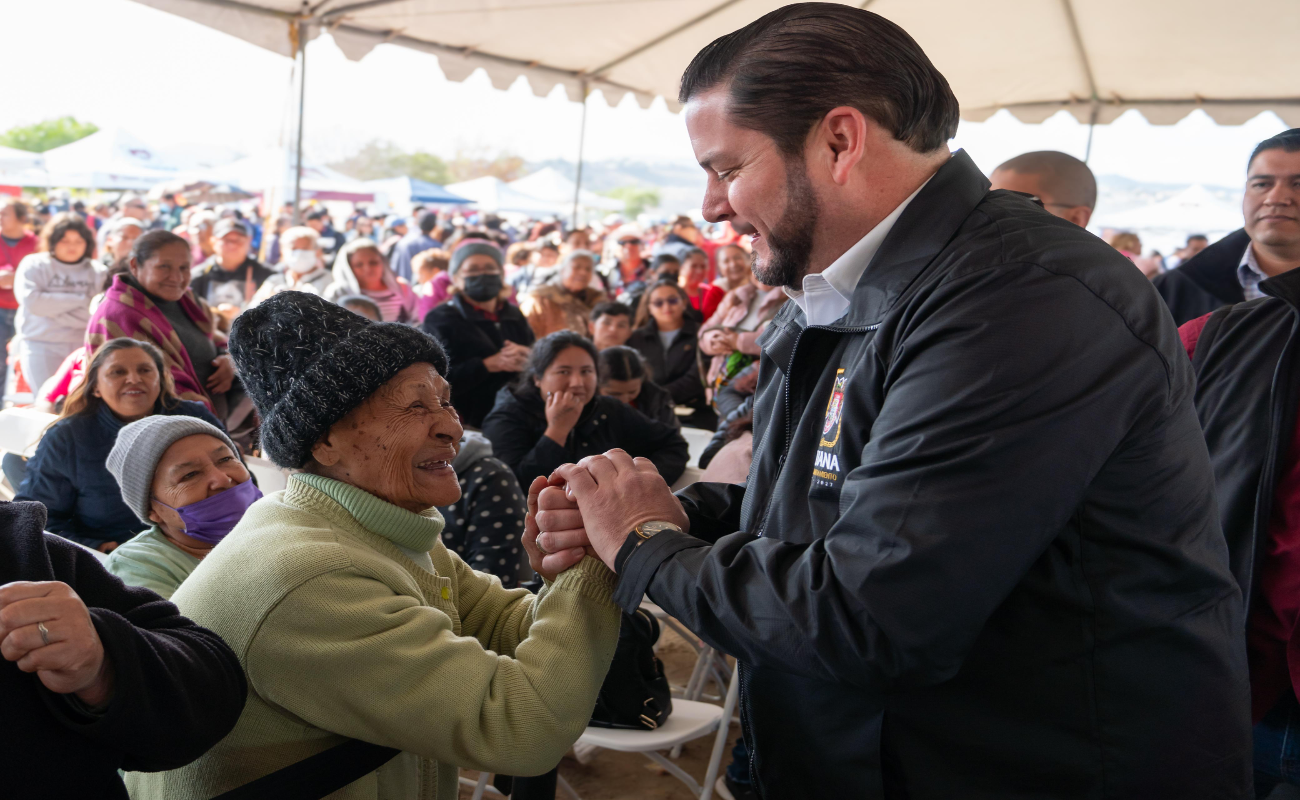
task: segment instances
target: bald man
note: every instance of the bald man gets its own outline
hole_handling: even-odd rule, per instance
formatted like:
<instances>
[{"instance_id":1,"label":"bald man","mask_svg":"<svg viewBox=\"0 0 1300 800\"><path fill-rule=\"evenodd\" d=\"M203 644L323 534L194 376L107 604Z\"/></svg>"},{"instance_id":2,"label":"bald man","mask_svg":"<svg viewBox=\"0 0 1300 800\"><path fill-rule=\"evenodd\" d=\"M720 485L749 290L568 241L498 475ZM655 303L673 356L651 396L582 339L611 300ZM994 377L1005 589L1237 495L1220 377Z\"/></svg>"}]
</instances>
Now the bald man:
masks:
<instances>
[{"instance_id":1,"label":"bald man","mask_svg":"<svg viewBox=\"0 0 1300 800\"><path fill-rule=\"evenodd\" d=\"M1072 222L1081 227L1087 226L1096 203L1097 185L1092 172L1083 161L1060 151L1035 151L1016 156L997 167L990 178L992 189L1004 189L1032 195L1039 198L1049 213Z\"/></svg>"}]
</instances>

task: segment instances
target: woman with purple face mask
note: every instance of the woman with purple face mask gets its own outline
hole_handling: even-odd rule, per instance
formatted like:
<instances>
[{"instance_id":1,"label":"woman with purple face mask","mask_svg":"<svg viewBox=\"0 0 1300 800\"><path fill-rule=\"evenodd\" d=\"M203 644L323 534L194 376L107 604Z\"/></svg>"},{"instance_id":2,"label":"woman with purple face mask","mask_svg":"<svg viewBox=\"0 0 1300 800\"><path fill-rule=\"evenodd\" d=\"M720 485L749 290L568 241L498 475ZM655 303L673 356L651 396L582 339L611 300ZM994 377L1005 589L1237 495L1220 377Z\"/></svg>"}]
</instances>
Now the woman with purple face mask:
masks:
<instances>
[{"instance_id":1,"label":"woman with purple face mask","mask_svg":"<svg viewBox=\"0 0 1300 800\"><path fill-rule=\"evenodd\" d=\"M240 520L248 508L262 496L230 439L216 427L195 418L154 416L123 427L106 463L121 488L124 502L150 527L113 551L107 563L108 570L129 585L145 587L169 599L182 582Z\"/></svg>"}]
</instances>

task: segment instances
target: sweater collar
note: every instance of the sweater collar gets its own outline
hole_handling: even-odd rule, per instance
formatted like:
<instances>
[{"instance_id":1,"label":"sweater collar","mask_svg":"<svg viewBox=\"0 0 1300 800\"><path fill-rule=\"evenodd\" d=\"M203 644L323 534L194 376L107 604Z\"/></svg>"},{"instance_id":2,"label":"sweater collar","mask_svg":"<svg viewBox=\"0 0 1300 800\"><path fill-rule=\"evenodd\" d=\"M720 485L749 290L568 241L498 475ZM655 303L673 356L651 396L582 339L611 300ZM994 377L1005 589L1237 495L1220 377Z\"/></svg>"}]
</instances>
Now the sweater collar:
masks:
<instances>
[{"instance_id":1,"label":"sweater collar","mask_svg":"<svg viewBox=\"0 0 1300 800\"><path fill-rule=\"evenodd\" d=\"M341 506L366 530L399 546L419 552L426 552L434 547L444 527L444 521L436 508L431 508L420 514L416 514L389 503L357 487L332 479L308 473L296 473L290 476L290 482L298 481L324 494Z\"/></svg>"}]
</instances>

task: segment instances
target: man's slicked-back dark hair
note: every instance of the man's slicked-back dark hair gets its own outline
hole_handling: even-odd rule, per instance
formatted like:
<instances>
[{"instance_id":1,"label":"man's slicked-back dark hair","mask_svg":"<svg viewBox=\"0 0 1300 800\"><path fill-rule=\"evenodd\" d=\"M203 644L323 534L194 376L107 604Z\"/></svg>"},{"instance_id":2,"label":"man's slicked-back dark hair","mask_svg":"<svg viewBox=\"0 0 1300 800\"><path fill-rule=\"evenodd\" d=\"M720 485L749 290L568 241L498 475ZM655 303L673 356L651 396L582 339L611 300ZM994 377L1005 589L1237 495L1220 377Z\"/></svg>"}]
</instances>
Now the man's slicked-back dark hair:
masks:
<instances>
[{"instance_id":1,"label":"man's slicked-back dark hair","mask_svg":"<svg viewBox=\"0 0 1300 800\"><path fill-rule=\"evenodd\" d=\"M1293 128L1277 134L1260 142L1253 151L1248 161L1248 169L1255 159L1261 152L1278 149L1288 152L1295 152L1300 151L1300 128Z\"/></svg>"},{"instance_id":2,"label":"man's slicked-back dark hair","mask_svg":"<svg viewBox=\"0 0 1300 800\"><path fill-rule=\"evenodd\" d=\"M949 85L915 41L901 27L874 13L835 3L802 3L786 6L712 42L697 54L682 76L679 101L684 104L698 94L725 84L729 90L729 115L738 125L767 134L788 155L801 154L809 131L832 109L844 105L856 108L919 153L928 153L943 147L957 132L960 106Z\"/></svg>"}]
</instances>

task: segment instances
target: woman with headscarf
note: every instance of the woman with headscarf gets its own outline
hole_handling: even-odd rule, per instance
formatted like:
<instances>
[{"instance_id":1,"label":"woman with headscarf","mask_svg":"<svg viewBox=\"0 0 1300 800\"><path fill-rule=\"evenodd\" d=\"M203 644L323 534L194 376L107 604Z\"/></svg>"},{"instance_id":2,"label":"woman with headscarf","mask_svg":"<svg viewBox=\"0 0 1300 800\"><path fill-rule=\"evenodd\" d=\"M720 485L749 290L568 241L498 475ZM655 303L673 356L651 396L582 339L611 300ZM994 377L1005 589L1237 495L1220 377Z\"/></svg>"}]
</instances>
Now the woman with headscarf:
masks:
<instances>
[{"instance_id":1,"label":"woman with headscarf","mask_svg":"<svg viewBox=\"0 0 1300 800\"><path fill-rule=\"evenodd\" d=\"M614 574L578 549L562 551L563 573L543 572L534 517L539 504L563 503L563 490L538 480L531 485L522 542L548 586L536 596L471 569L439 541L443 522L435 508L457 500L461 491L452 466L463 431L450 401L446 357L437 341L411 326L371 322L313 295L287 291L242 314L233 325L230 344L243 382L260 412L262 449L279 467L296 469L284 491L257 501L172 597L183 613L222 636L239 656L249 684L248 701L234 732L195 763L173 773L128 775L134 800L210 798L301 762L315 775L314 756L339 769L315 797L346 788L347 798L455 800L460 766L517 776L549 772L586 727L617 640L620 615L612 600Z\"/></svg>"},{"instance_id":2,"label":"woman with headscarf","mask_svg":"<svg viewBox=\"0 0 1300 800\"><path fill-rule=\"evenodd\" d=\"M416 323L417 298L410 286L391 270L375 242L368 238L360 237L352 240L342 247L336 257L333 268L334 281L323 293L324 298L336 303L343 296L360 295L368 298L378 306L383 322Z\"/></svg>"},{"instance_id":3,"label":"woman with headscarf","mask_svg":"<svg viewBox=\"0 0 1300 800\"><path fill-rule=\"evenodd\" d=\"M190 286L191 267L189 245L177 235L164 231L152 231L138 238L132 253L128 272L116 276L93 313L85 332L86 359L92 359L96 349L111 339L125 337L151 342L163 353L178 396L182 399L205 403L221 420L226 414L225 394L231 389L235 376L233 364L225 350L225 340L217 334L214 314L208 306L195 298Z\"/></svg>"},{"instance_id":4,"label":"woman with headscarf","mask_svg":"<svg viewBox=\"0 0 1300 800\"><path fill-rule=\"evenodd\" d=\"M590 287L595 271L596 254L585 250L574 250L564 257L558 273L542 285L532 290L521 304L521 309L538 339L560 330L570 330L583 335L589 335L589 317L595 306L608 298L604 292Z\"/></svg>"}]
</instances>

